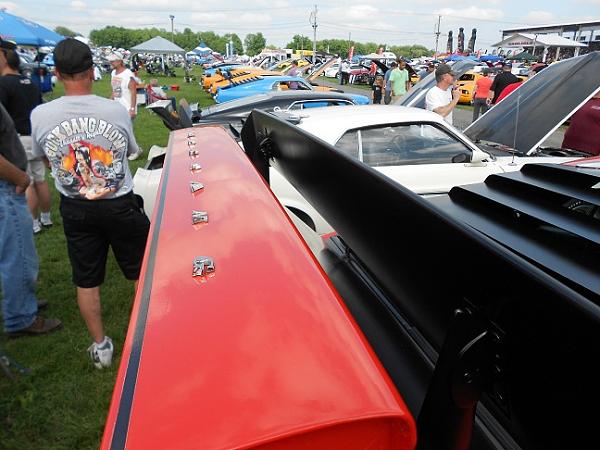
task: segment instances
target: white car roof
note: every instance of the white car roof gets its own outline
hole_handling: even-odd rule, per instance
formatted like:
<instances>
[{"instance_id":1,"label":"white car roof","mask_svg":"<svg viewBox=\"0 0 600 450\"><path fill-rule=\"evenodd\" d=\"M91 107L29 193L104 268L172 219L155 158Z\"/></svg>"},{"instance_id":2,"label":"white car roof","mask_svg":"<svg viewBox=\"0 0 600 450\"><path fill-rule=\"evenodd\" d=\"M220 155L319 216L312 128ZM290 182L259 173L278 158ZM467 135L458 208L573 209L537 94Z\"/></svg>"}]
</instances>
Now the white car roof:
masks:
<instances>
[{"instance_id":1,"label":"white car roof","mask_svg":"<svg viewBox=\"0 0 600 450\"><path fill-rule=\"evenodd\" d=\"M313 108L303 109L300 115L302 119L298 126L308 132L317 136L330 144L334 144L347 130L391 123L420 122L433 122L446 128L450 127L439 114L419 108L388 105L352 105L354 106Z\"/></svg>"}]
</instances>

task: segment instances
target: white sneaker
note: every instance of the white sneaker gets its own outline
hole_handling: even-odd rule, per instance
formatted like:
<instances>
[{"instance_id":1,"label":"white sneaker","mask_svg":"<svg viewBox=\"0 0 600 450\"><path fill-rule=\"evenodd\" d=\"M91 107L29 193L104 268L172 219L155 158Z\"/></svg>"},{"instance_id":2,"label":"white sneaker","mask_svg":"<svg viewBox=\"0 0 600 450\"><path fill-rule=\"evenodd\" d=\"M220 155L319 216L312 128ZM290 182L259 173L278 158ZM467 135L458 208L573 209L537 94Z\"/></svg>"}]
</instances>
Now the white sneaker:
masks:
<instances>
[{"instance_id":1,"label":"white sneaker","mask_svg":"<svg viewBox=\"0 0 600 450\"><path fill-rule=\"evenodd\" d=\"M40 233L42 230L42 228L39 220L37 219L33 219L33 233L36 234Z\"/></svg>"},{"instance_id":2,"label":"white sneaker","mask_svg":"<svg viewBox=\"0 0 600 450\"><path fill-rule=\"evenodd\" d=\"M53 224L49 211L48 213L43 213L43 211L40 215L40 222L42 226L47 227L51 227Z\"/></svg>"},{"instance_id":3,"label":"white sneaker","mask_svg":"<svg viewBox=\"0 0 600 450\"><path fill-rule=\"evenodd\" d=\"M137 158L143 154L143 150L140 146L138 152L135 153L128 156L128 160L133 161L131 160L136 160Z\"/></svg>"},{"instance_id":4,"label":"white sneaker","mask_svg":"<svg viewBox=\"0 0 600 450\"><path fill-rule=\"evenodd\" d=\"M100 369L112 366L111 365L114 347L110 338L106 336L105 341L101 344L93 343L88 349L91 358L96 368Z\"/></svg>"}]
</instances>

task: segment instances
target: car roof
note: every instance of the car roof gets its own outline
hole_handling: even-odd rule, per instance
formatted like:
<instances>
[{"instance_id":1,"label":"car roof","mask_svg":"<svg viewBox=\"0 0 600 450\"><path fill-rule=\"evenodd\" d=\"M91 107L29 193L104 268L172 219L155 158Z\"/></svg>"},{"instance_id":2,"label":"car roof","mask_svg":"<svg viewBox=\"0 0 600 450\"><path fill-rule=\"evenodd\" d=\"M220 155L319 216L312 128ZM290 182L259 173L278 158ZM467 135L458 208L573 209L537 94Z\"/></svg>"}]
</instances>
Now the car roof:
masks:
<instances>
[{"instance_id":1,"label":"car roof","mask_svg":"<svg viewBox=\"0 0 600 450\"><path fill-rule=\"evenodd\" d=\"M325 141L332 144L347 130L389 123L418 122L431 122L447 126L441 115L419 108L398 106L366 105L355 105L342 108L312 108L302 111L299 127L319 137Z\"/></svg>"}]
</instances>

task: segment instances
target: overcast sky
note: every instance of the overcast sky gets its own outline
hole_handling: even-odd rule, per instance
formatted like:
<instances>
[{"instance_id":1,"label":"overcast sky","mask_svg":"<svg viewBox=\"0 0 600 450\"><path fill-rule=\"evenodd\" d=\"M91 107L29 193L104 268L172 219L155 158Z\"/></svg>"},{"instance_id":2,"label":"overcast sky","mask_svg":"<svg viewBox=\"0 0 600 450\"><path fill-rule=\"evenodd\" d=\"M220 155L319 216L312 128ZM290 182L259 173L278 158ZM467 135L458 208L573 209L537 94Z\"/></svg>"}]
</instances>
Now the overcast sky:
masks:
<instances>
[{"instance_id":1,"label":"overcast sky","mask_svg":"<svg viewBox=\"0 0 600 450\"><path fill-rule=\"evenodd\" d=\"M92 29L113 25L134 28L156 27L171 30L169 15L174 15L174 29L182 31L186 26L195 31L213 31L219 34L235 32L243 39L247 33L262 32L270 45L284 46L294 34L303 34L312 37L313 31L309 22L309 16L316 2L318 8L317 19L317 39L333 38L348 39L350 32L352 40L400 45L422 44L431 49L435 48L435 30L439 14L441 18L439 51L445 50L448 30L454 30L454 48L459 27L465 28L465 46L474 27L478 30L476 49L485 49L501 39L501 30L526 25L559 23L582 20L600 20L600 0L510 0L466 1L414 0L405 2L396 0L330 1L313 2L280 0L257 0L246 2L226 0L194 2L189 0L27 0L0 1L0 7L5 7L9 13L21 16L51 28L62 25L87 36Z\"/></svg>"}]
</instances>

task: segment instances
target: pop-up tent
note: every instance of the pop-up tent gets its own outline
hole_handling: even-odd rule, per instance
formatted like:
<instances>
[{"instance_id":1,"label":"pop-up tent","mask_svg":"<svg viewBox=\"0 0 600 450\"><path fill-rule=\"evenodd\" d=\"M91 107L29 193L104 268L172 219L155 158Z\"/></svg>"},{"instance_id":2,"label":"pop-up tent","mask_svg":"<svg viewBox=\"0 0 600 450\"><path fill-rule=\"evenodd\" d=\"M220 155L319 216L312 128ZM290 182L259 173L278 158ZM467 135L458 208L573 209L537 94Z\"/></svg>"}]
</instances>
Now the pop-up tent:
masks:
<instances>
[{"instance_id":1,"label":"pop-up tent","mask_svg":"<svg viewBox=\"0 0 600 450\"><path fill-rule=\"evenodd\" d=\"M192 51L198 55L204 56L208 56L212 53L212 49L209 47L203 42L201 42L197 47L192 50Z\"/></svg>"},{"instance_id":2,"label":"pop-up tent","mask_svg":"<svg viewBox=\"0 0 600 450\"><path fill-rule=\"evenodd\" d=\"M133 53L143 53L166 54L185 54L185 50L170 41L159 36L157 36L147 41L133 47L129 50Z\"/></svg>"},{"instance_id":3,"label":"pop-up tent","mask_svg":"<svg viewBox=\"0 0 600 450\"><path fill-rule=\"evenodd\" d=\"M520 61L530 61L535 60L538 58L527 51L522 52L514 55L507 58L508 59Z\"/></svg>"},{"instance_id":4,"label":"pop-up tent","mask_svg":"<svg viewBox=\"0 0 600 450\"><path fill-rule=\"evenodd\" d=\"M48 46L52 47L56 46L58 42L64 39L63 36L38 24L17 16L12 15L5 11L0 10L0 35L3 39L13 41L19 45L25 45L39 47L44 46Z\"/></svg>"}]
</instances>

